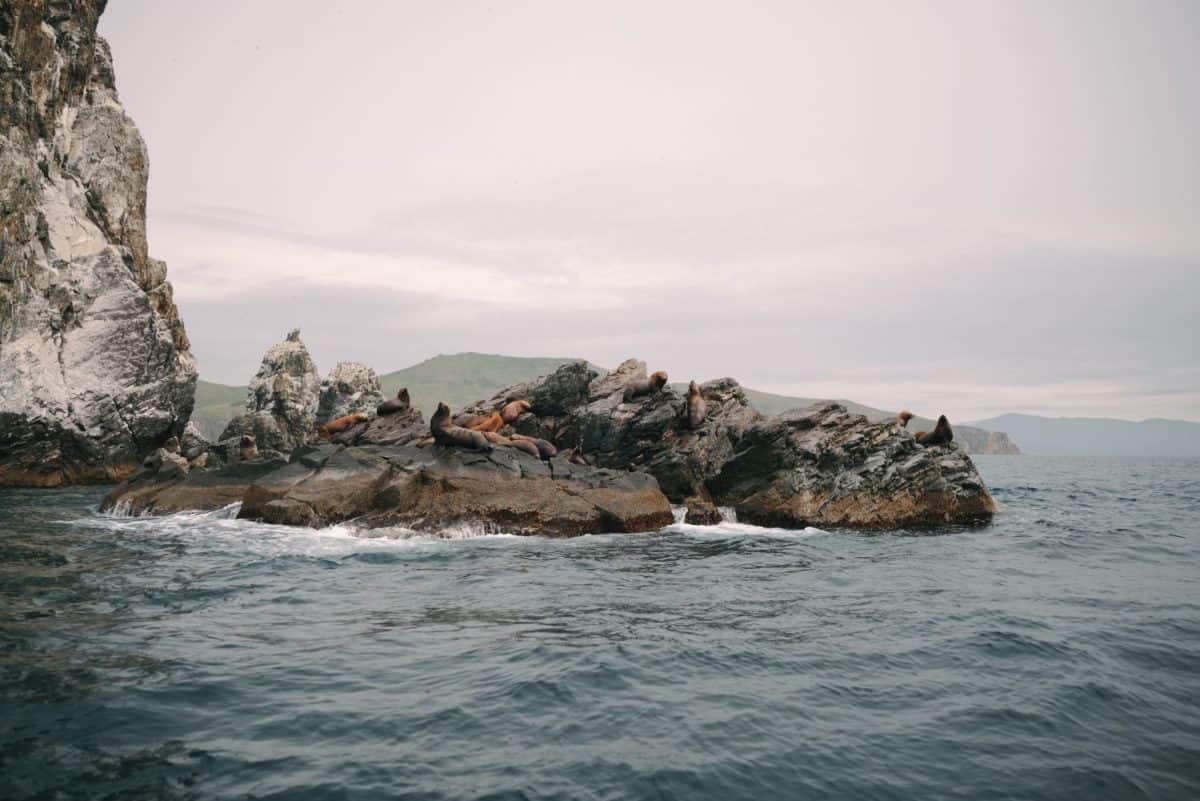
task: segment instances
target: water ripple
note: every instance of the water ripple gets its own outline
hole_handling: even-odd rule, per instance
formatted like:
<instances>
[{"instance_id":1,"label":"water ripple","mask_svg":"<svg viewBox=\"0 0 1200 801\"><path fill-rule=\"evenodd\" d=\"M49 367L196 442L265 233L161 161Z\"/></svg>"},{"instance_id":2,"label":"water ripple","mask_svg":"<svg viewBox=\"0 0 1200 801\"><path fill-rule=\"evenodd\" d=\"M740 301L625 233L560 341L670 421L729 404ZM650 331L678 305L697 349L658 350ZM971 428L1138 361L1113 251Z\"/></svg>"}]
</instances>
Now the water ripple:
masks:
<instances>
[{"instance_id":1,"label":"water ripple","mask_svg":"<svg viewBox=\"0 0 1200 801\"><path fill-rule=\"evenodd\" d=\"M657 533L546 540L465 525L433 536L403 529L363 532L347 526L309 531L236 520L236 509L158 518L96 515L100 490L0 491L0 798L551 799L955 799L1195 799L1200 789L1200 464L1185 462L1119 464L994 457L979 462L1003 509L989 527L873 533L766 530L728 520L715 528L676 523Z\"/></svg>"}]
</instances>

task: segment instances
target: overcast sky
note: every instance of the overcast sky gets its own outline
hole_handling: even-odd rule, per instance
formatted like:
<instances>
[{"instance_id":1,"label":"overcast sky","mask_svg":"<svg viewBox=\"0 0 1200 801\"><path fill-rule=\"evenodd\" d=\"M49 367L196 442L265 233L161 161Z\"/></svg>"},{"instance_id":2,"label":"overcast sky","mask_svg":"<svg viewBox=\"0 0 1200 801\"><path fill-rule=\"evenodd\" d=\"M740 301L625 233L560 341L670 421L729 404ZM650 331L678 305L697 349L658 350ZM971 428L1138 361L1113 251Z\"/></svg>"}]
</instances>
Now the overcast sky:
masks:
<instances>
[{"instance_id":1,"label":"overcast sky","mask_svg":"<svg viewBox=\"0 0 1200 801\"><path fill-rule=\"evenodd\" d=\"M681 381L731 375L754 388L804 396L836 397L966 421L1004 412L1200 419L1200 2L707 3L703 2L399 2L114 0L100 24L113 47L120 95L150 146L150 252L164 259L205 380L241 384L250 379L265 349L298 325L321 370L355 359L386 373L439 353L465 351L584 357L608 366L634 355Z\"/></svg>"}]
</instances>

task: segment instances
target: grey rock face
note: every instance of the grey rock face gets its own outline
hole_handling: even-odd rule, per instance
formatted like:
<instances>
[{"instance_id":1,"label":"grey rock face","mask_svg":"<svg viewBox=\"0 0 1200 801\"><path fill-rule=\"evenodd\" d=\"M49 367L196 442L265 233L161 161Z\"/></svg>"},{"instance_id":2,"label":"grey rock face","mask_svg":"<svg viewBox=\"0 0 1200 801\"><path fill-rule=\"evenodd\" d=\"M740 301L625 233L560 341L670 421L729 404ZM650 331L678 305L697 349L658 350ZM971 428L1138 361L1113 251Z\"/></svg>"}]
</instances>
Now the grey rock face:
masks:
<instances>
[{"instance_id":1,"label":"grey rock face","mask_svg":"<svg viewBox=\"0 0 1200 801\"><path fill-rule=\"evenodd\" d=\"M803 410L795 410L748 427L738 442L735 452L706 483L717 503L735 508L742 522L791 528L809 526L843 526L873 528L968 523L989 519L996 507L968 455L956 445L924 447L917 444L912 435L889 422L871 423L864 416L850 413L834 402Z\"/></svg>"},{"instance_id":2,"label":"grey rock face","mask_svg":"<svg viewBox=\"0 0 1200 801\"><path fill-rule=\"evenodd\" d=\"M1003 432L993 432L977 428L965 426L959 426L954 429L955 438L967 453L986 455L1020 455L1020 448Z\"/></svg>"},{"instance_id":3,"label":"grey rock face","mask_svg":"<svg viewBox=\"0 0 1200 801\"><path fill-rule=\"evenodd\" d=\"M184 475L166 464L148 469L109 492L101 508L161 514L188 509L215 509L240 500L242 504L239 516L278 524L320 526L351 520L361 529L401 528L435 532L461 524L494 526L508 533L571 536L593 533L653 531L673 521L670 505L652 477L645 474L607 470L556 462L553 470L539 459L514 450L499 448L488 454L455 449L369 446L348 448L324 444L296 450L288 462L262 459Z\"/></svg>"},{"instance_id":4,"label":"grey rock face","mask_svg":"<svg viewBox=\"0 0 1200 801\"><path fill-rule=\"evenodd\" d=\"M408 411L375 417L367 422L354 427L341 434L334 435L332 442L349 445L411 445L430 437L430 426L425 421L421 412L415 408L409 408Z\"/></svg>"},{"instance_id":5,"label":"grey rock face","mask_svg":"<svg viewBox=\"0 0 1200 801\"><path fill-rule=\"evenodd\" d=\"M0 2L0 476L0 485L51 485L118 480L136 468L143 457L182 432L192 408L197 371L162 263L148 256L144 227L148 156L140 134L119 103L107 44L95 32L103 1L79 0L72 3Z\"/></svg>"},{"instance_id":6,"label":"grey rock face","mask_svg":"<svg viewBox=\"0 0 1200 801\"><path fill-rule=\"evenodd\" d=\"M384 401L378 376L371 367L355 362L340 362L321 383L315 423L318 427L328 422L353 413L361 413L374 416L376 408Z\"/></svg>"},{"instance_id":7,"label":"grey rock face","mask_svg":"<svg viewBox=\"0 0 1200 801\"><path fill-rule=\"evenodd\" d=\"M316 366L301 339L297 328L289 333L286 339L268 349L256 374L248 386L247 413L231 420L220 438L221 442L247 434L255 436L259 449L290 453L293 449L310 441L314 435L313 423L317 408L321 382Z\"/></svg>"},{"instance_id":8,"label":"grey rock face","mask_svg":"<svg viewBox=\"0 0 1200 801\"><path fill-rule=\"evenodd\" d=\"M729 377L708 382L699 387L708 407L704 421L695 430L687 424L685 398L670 388L625 402L624 387L647 376L646 364L631 359L601 379L582 363L566 365L546 378L509 388L469 408L476 413L490 412L515 399L528 398L534 406L511 426L518 432L547 439L564 449L579 445L587 462L601 467L644 471L653 475L672 502L696 508L695 520L712 520L712 506L734 507L741 521L786 527L835 526L878 528L970 522L989 519L996 507L968 456L956 445L922 448L910 433L889 422L872 423L834 403L793 411L768 419L751 408L739 384Z\"/></svg>"}]
</instances>

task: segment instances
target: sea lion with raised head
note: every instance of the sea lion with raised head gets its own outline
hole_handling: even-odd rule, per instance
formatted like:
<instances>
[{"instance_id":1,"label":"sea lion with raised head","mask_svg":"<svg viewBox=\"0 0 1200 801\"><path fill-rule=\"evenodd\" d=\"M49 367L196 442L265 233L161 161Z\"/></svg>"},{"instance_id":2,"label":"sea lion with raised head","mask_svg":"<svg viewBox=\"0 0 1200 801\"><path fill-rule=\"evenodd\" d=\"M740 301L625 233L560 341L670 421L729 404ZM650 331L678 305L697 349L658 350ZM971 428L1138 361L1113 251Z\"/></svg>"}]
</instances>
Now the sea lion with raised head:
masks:
<instances>
[{"instance_id":1,"label":"sea lion with raised head","mask_svg":"<svg viewBox=\"0 0 1200 801\"><path fill-rule=\"evenodd\" d=\"M582 466L590 466L583 453L582 448L582 444L581 442L568 452L567 459L569 463Z\"/></svg>"},{"instance_id":2,"label":"sea lion with raised head","mask_svg":"<svg viewBox=\"0 0 1200 801\"><path fill-rule=\"evenodd\" d=\"M330 439L331 437L368 420L367 415L362 413L354 413L334 419L322 426L319 431L319 437L324 440Z\"/></svg>"},{"instance_id":3,"label":"sea lion with raised head","mask_svg":"<svg viewBox=\"0 0 1200 801\"><path fill-rule=\"evenodd\" d=\"M686 402L686 415L688 424L691 429L698 429L705 419L707 410L706 403L696 382L693 380L689 384Z\"/></svg>"},{"instance_id":4,"label":"sea lion with raised head","mask_svg":"<svg viewBox=\"0 0 1200 801\"><path fill-rule=\"evenodd\" d=\"M895 419L896 425L903 430L907 425L914 415L910 412L906 410L902 410L897 415Z\"/></svg>"},{"instance_id":5,"label":"sea lion with raised head","mask_svg":"<svg viewBox=\"0 0 1200 801\"><path fill-rule=\"evenodd\" d=\"M528 401L522 400L518 400L509 403L504 406L500 413L502 419L505 424L510 424L514 422L523 414L531 410L531 405Z\"/></svg>"},{"instance_id":6,"label":"sea lion with raised head","mask_svg":"<svg viewBox=\"0 0 1200 801\"><path fill-rule=\"evenodd\" d=\"M940 415L932 432L928 432L918 431L915 435L916 443L926 446L944 445L950 443L953 439L953 433L950 425L945 415Z\"/></svg>"},{"instance_id":7,"label":"sea lion with raised head","mask_svg":"<svg viewBox=\"0 0 1200 801\"><path fill-rule=\"evenodd\" d=\"M406 412L411 408L411 403L407 387L400 389L395 398L384 402L377 407L377 416L383 416L399 413Z\"/></svg>"},{"instance_id":8,"label":"sea lion with raised head","mask_svg":"<svg viewBox=\"0 0 1200 801\"><path fill-rule=\"evenodd\" d=\"M240 439L239 444L239 458L244 461L258 457L258 450L256 444L256 437L250 434L243 434Z\"/></svg>"},{"instance_id":9,"label":"sea lion with raised head","mask_svg":"<svg viewBox=\"0 0 1200 801\"><path fill-rule=\"evenodd\" d=\"M660 391L667 384L668 376L665 371L657 371L644 379L635 379L626 385L623 395L623 402L629 402L639 397Z\"/></svg>"},{"instance_id":10,"label":"sea lion with raised head","mask_svg":"<svg viewBox=\"0 0 1200 801\"><path fill-rule=\"evenodd\" d=\"M494 412L487 415L476 415L458 424L463 427L472 430L484 432L496 432L504 426L504 422L500 413Z\"/></svg>"},{"instance_id":11,"label":"sea lion with raised head","mask_svg":"<svg viewBox=\"0 0 1200 801\"><path fill-rule=\"evenodd\" d=\"M439 402L438 406L431 418L430 425L430 430L436 444L444 446L452 446L483 451L490 451L494 449L492 445L482 433L455 425L451 421L450 408L445 404Z\"/></svg>"}]
</instances>

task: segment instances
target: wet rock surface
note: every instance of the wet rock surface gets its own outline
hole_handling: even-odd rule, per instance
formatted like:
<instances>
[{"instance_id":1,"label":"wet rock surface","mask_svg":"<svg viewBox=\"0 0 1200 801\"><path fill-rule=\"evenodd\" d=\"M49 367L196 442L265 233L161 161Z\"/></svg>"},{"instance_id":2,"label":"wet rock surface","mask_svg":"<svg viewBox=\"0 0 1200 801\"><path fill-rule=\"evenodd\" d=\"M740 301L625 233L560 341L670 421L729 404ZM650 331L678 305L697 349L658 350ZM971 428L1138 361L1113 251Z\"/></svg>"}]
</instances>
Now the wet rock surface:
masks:
<instances>
[{"instance_id":1,"label":"wet rock surface","mask_svg":"<svg viewBox=\"0 0 1200 801\"><path fill-rule=\"evenodd\" d=\"M374 446L348 447L324 444L296 449L290 460L257 459L182 475L148 470L110 491L101 509L134 514L161 514L190 509L210 510L241 502L240 517L288 525L321 526L350 521L361 529L400 528L419 531L440 531L458 525L488 525L508 533L571 536L591 533L652 531L671 523L673 518L669 503L650 475L585 467L554 459L552 466L516 450L499 448L489 453L474 453L457 449Z\"/></svg>"},{"instance_id":2,"label":"wet rock surface","mask_svg":"<svg viewBox=\"0 0 1200 801\"><path fill-rule=\"evenodd\" d=\"M163 263L148 256L145 227L148 158L145 144L119 102L108 45L95 32L104 1L80 0L69 3L0 2L0 485L46 486L118 480L137 468L142 458L182 431L193 406L196 370Z\"/></svg>"}]
</instances>

